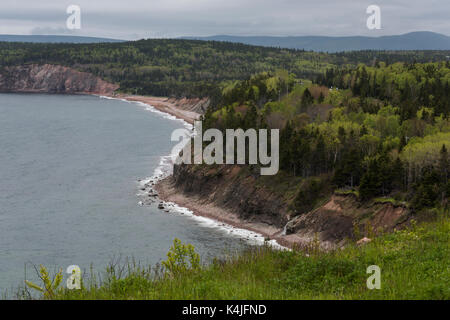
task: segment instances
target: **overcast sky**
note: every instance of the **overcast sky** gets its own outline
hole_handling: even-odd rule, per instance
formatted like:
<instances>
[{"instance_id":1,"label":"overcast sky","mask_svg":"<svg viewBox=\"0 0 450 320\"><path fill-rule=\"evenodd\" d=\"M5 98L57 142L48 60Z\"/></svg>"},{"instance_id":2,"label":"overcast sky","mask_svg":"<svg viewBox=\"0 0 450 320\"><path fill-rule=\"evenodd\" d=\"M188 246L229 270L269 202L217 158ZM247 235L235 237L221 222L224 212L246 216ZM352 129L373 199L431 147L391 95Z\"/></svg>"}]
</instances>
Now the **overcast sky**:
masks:
<instances>
[{"instance_id":1,"label":"overcast sky","mask_svg":"<svg viewBox=\"0 0 450 320\"><path fill-rule=\"evenodd\" d=\"M450 35L450 0L221 0L68 0L0 0L0 34L69 34L127 39L188 36L202 36L223 34L232 35L275 35L279 36L310 35L328 35L332 36L355 35L377 36L384 35L401 34L413 31L432 31ZM81 29L74 32L66 29L67 7L72 4L79 5L81 9ZM366 26L367 17L366 8L373 3L381 8L381 30L369 30Z\"/></svg>"}]
</instances>

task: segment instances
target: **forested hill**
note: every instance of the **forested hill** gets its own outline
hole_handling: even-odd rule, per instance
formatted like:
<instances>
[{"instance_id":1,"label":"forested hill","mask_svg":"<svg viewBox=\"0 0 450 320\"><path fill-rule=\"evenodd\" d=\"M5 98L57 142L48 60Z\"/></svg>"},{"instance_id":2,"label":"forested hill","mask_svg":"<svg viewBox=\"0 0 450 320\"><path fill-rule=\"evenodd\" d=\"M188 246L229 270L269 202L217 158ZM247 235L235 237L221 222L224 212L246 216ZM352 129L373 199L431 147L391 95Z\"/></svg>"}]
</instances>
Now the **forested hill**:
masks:
<instances>
[{"instance_id":1,"label":"forested hill","mask_svg":"<svg viewBox=\"0 0 450 320\"><path fill-rule=\"evenodd\" d=\"M120 91L144 95L187 97L209 97L213 100L204 117L203 129L264 128L280 130L280 170L277 176L258 180L268 193L280 192L291 209L290 218L300 216L315 208L334 192L350 194L362 202L380 201L410 208L417 212L428 209L448 207L450 163L449 153L450 141L450 51L359 51L330 54L304 51L251 46L235 43L186 40L142 40L137 42L85 44L54 44L0 43L0 74L14 79L14 72L8 73L9 66L28 64L57 64L88 72L120 85ZM249 170L260 169L255 166L248 166ZM250 206L249 212L259 212Z\"/></svg>"},{"instance_id":2,"label":"forested hill","mask_svg":"<svg viewBox=\"0 0 450 320\"><path fill-rule=\"evenodd\" d=\"M120 40L107 38L89 37L84 36L50 35L12 35L0 34L0 41L9 42L17 42L40 43L91 43L114 42L124 42L124 40Z\"/></svg>"},{"instance_id":3,"label":"forested hill","mask_svg":"<svg viewBox=\"0 0 450 320\"><path fill-rule=\"evenodd\" d=\"M25 64L57 64L92 73L101 77L105 80L119 84L122 91L146 95L188 97L220 97L222 88L230 81L247 79L253 74L264 72L273 72L279 69L286 69L298 79L314 79L328 69L338 66L355 66L359 63L372 65L380 61L390 64L400 61L411 63L418 62L443 61L450 55L450 51L364 51L330 54L304 51L250 46L242 44L208 41L179 40L143 40L134 42L112 43L78 44L22 43L0 42L0 67Z\"/></svg>"},{"instance_id":4,"label":"forested hill","mask_svg":"<svg viewBox=\"0 0 450 320\"><path fill-rule=\"evenodd\" d=\"M421 210L447 206L450 193L450 161L448 149L450 145L450 62L420 64L396 63L388 66L384 63L378 63L373 67L361 65L353 69L338 68L329 70L313 84L295 82L295 78L286 72L268 73L253 76L245 81L232 83L223 90L223 106L217 110L210 110L205 114L204 129L215 128L222 130L229 128L259 128L280 129L280 176L284 177L274 189L288 190L284 194L296 194L289 201L295 214L304 214L315 207L334 191L353 195L363 203L380 197L377 201L388 201L396 205L404 205L417 212ZM294 178L299 176L301 183L288 184Z\"/></svg>"}]
</instances>

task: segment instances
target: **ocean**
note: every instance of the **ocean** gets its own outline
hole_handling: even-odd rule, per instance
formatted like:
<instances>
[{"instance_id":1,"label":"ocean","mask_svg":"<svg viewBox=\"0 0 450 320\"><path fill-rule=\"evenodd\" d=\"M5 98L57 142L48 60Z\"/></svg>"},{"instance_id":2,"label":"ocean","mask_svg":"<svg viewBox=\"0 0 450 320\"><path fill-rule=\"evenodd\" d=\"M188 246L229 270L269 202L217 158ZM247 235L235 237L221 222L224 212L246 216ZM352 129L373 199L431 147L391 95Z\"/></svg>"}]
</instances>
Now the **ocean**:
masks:
<instances>
[{"instance_id":1,"label":"ocean","mask_svg":"<svg viewBox=\"0 0 450 320\"><path fill-rule=\"evenodd\" d=\"M164 259L174 239L193 244L205 262L214 257L223 257L253 245L245 239L249 236L244 232L233 232L205 218L195 217L185 209L179 208L168 213L158 209L156 204L148 206L139 205L139 190L143 180L170 169L168 159L175 142L170 141L171 131L186 126L184 122L156 111L146 105L88 95L0 94L0 294L11 296L26 279L36 280L35 266L42 264L53 271L77 264L86 274L103 272L110 263L125 263L127 259L133 259L143 265L154 265Z\"/></svg>"}]
</instances>

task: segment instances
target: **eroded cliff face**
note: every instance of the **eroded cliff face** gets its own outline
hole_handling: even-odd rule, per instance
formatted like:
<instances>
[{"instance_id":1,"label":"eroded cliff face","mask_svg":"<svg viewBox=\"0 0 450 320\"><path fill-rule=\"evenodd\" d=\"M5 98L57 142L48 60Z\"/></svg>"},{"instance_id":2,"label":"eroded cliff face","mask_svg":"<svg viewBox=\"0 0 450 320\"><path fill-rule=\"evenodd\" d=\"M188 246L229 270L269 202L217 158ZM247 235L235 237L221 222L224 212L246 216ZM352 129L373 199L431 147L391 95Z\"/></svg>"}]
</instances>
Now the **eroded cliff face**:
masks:
<instances>
[{"instance_id":1,"label":"eroded cliff face","mask_svg":"<svg viewBox=\"0 0 450 320\"><path fill-rule=\"evenodd\" d=\"M174 173L170 180L171 186L187 197L192 197L201 207L209 204L231 211L241 219L244 226L249 222L263 224L271 227L272 233L265 232L269 228L261 227L260 232L284 245L304 247L312 244L316 239L320 241L320 246L326 250L343 246L350 240L358 240L364 237L371 237L382 232L388 232L396 228L401 228L410 217L410 212L406 206L389 203L362 203L353 195L330 195L329 199L315 209L295 216L290 207L292 196L279 192L275 192L261 183L261 177L257 174L253 174L239 166L176 165L174 169Z\"/></svg>"},{"instance_id":2,"label":"eroded cliff face","mask_svg":"<svg viewBox=\"0 0 450 320\"><path fill-rule=\"evenodd\" d=\"M257 182L257 177L250 174L240 166L231 166L227 165L215 166L207 166L175 165L173 175L171 178L175 187L181 192L188 196L196 196L201 198L205 201L230 210L237 214L240 218L246 221L264 223L282 229L288 221L288 206L286 200L281 196L271 192L261 187Z\"/></svg>"},{"instance_id":3,"label":"eroded cliff face","mask_svg":"<svg viewBox=\"0 0 450 320\"><path fill-rule=\"evenodd\" d=\"M17 92L40 93L73 93L102 94L109 95L119 88L118 85L109 83L89 73L81 72L71 68L58 65L49 65L51 64L39 65L34 64L30 65L16 66L7 67L0 69L0 92Z\"/></svg>"},{"instance_id":4,"label":"eroded cliff face","mask_svg":"<svg viewBox=\"0 0 450 320\"><path fill-rule=\"evenodd\" d=\"M204 114L209 107L210 106L210 102L209 98L182 98L178 99L174 98L169 98L167 101L171 103L177 108L178 108L182 110L194 112L200 114Z\"/></svg>"},{"instance_id":5,"label":"eroded cliff face","mask_svg":"<svg viewBox=\"0 0 450 320\"><path fill-rule=\"evenodd\" d=\"M402 205L395 205L391 203L362 203L357 200L354 195L332 195L330 199L323 205L314 210L296 217L289 221L286 227L286 237L292 240L306 238L316 237L329 246L341 246L345 244L348 239L358 240L364 237L371 237L384 232L390 232L397 228L401 228L404 223L410 218L410 213L407 207Z\"/></svg>"}]
</instances>

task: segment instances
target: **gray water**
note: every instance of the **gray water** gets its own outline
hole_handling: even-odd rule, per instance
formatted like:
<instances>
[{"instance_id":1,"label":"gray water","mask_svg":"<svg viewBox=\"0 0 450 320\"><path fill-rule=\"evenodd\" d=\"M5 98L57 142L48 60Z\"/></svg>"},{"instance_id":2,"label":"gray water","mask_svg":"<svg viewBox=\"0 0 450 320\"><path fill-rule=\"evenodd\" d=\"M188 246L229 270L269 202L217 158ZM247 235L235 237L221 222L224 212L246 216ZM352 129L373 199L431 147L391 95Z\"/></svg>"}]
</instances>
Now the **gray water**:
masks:
<instances>
[{"instance_id":1,"label":"gray water","mask_svg":"<svg viewBox=\"0 0 450 320\"><path fill-rule=\"evenodd\" d=\"M120 258L132 257L144 264L154 264L164 259L175 237L193 244L204 259L239 250L248 245L241 239L219 229L200 224L197 220L177 214L169 214L159 210L154 206L139 206L137 194L139 187L138 180L151 176L158 166L162 156L169 154L174 144L170 140L170 134L174 129L184 127L181 122L167 119L136 104L84 95L0 94L0 292L13 289L23 284L25 265L27 270L27 278L34 279L32 265L42 264L52 269L76 264L83 270L89 270L92 263L95 271L103 271L108 264Z\"/></svg>"}]
</instances>

